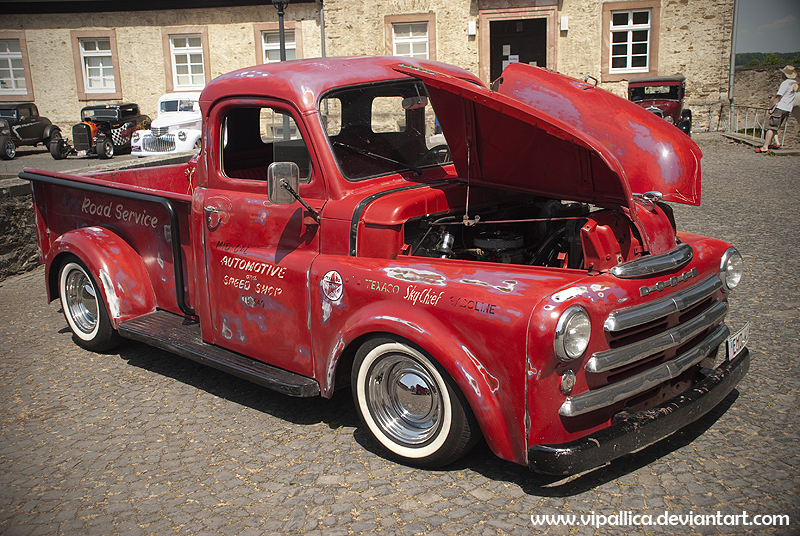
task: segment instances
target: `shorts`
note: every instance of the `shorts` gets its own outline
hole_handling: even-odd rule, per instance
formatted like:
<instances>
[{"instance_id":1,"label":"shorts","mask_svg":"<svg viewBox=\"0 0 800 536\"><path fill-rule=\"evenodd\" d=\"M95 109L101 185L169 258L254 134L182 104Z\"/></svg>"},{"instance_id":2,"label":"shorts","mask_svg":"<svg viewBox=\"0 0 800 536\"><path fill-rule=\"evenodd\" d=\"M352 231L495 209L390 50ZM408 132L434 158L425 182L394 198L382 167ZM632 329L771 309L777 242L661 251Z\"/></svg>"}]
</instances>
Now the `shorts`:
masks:
<instances>
[{"instance_id":1,"label":"shorts","mask_svg":"<svg viewBox=\"0 0 800 536\"><path fill-rule=\"evenodd\" d=\"M775 108L770 115L768 119L767 129L777 131L788 116L789 112L781 109Z\"/></svg>"}]
</instances>

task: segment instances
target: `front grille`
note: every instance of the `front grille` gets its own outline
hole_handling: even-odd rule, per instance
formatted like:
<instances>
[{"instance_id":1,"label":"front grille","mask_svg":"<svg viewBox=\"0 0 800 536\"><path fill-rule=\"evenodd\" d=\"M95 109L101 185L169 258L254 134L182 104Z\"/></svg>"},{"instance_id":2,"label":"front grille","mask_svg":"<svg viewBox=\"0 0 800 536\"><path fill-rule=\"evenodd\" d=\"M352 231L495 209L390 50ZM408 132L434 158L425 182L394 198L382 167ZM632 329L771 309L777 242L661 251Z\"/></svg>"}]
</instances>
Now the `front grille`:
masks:
<instances>
[{"instance_id":1,"label":"front grille","mask_svg":"<svg viewBox=\"0 0 800 536\"><path fill-rule=\"evenodd\" d=\"M673 389L679 383L685 388L687 375L691 375L691 369L715 351L729 335L729 330L723 321L728 309L727 303L718 299L717 295L723 284L717 275L712 275L695 285L655 301L611 313L605 322L604 329L609 349L594 353L586 364L585 369L588 391L568 398L561 407L560 416L573 417L603 410L614 412L630 407L643 397L634 398L642 393Z\"/></svg>"},{"instance_id":2,"label":"front grille","mask_svg":"<svg viewBox=\"0 0 800 536\"><path fill-rule=\"evenodd\" d=\"M73 132L74 149L79 151L83 150L84 151L89 150L92 146L92 136L90 127L85 124L81 123L73 126L72 132Z\"/></svg>"},{"instance_id":3,"label":"front grille","mask_svg":"<svg viewBox=\"0 0 800 536\"><path fill-rule=\"evenodd\" d=\"M175 134L168 134L158 137L145 136L142 141L142 149L146 152L163 152L174 151L176 147L175 144Z\"/></svg>"},{"instance_id":4,"label":"front grille","mask_svg":"<svg viewBox=\"0 0 800 536\"><path fill-rule=\"evenodd\" d=\"M168 133L168 127L151 127L151 131L154 136L159 137L164 135Z\"/></svg>"}]
</instances>

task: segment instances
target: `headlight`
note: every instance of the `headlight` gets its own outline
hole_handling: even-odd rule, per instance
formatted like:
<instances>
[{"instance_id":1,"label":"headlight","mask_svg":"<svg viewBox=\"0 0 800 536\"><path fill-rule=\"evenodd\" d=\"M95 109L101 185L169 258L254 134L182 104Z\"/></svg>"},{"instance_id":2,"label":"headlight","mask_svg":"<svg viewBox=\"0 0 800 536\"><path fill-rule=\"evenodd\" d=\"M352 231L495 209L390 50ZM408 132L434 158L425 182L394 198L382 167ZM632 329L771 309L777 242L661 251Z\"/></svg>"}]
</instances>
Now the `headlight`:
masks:
<instances>
[{"instance_id":1,"label":"headlight","mask_svg":"<svg viewBox=\"0 0 800 536\"><path fill-rule=\"evenodd\" d=\"M187 137L186 132L181 130L181 131L178 132L178 137L181 142L186 141Z\"/></svg>"},{"instance_id":2,"label":"headlight","mask_svg":"<svg viewBox=\"0 0 800 536\"><path fill-rule=\"evenodd\" d=\"M566 309L559 319L556 328L554 343L555 352L559 359L563 361L571 361L581 356L585 351L588 346L591 334L591 323L588 314L582 307L575 305Z\"/></svg>"},{"instance_id":3,"label":"headlight","mask_svg":"<svg viewBox=\"0 0 800 536\"><path fill-rule=\"evenodd\" d=\"M734 248L729 248L722 257L720 265L720 277L725 288L730 291L737 287L741 279L743 272L743 260L738 251Z\"/></svg>"},{"instance_id":4,"label":"headlight","mask_svg":"<svg viewBox=\"0 0 800 536\"><path fill-rule=\"evenodd\" d=\"M137 142L139 140L140 136L140 131L136 130L138 131L134 131L132 135L132 140L133 142Z\"/></svg>"}]
</instances>

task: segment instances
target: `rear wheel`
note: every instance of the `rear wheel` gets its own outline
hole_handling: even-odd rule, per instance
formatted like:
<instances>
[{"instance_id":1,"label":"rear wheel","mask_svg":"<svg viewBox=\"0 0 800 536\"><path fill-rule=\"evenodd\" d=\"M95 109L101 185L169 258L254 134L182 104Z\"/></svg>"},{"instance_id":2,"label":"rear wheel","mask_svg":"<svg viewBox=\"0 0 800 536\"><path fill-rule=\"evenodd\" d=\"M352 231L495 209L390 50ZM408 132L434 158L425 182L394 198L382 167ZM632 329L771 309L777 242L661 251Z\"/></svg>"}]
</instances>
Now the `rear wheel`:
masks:
<instances>
[{"instance_id":1,"label":"rear wheel","mask_svg":"<svg viewBox=\"0 0 800 536\"><path fill-rule=\"evenodd\" d=\"M479 426L468 405L452 379L430 356L406 343L386 336L369 340L357 351L352 372L352 388L357 410L370 433L391 455L406 463L429 467L443 466L457 459L469 450L480 437Z\"/></svg>"},{"instance_id":2,"label":"rear wheel","mask_svg":"<svg viewBox=\"0 0 800 536\"><path fill-rule=\"evenodd\" d=\"M10 160L14 158L16 153L16 147L12 137L5 136L0 138L0 157L4 160Z\"/></svg>"},{"instance_id":3,"label":"rear wheel","mask_svg":"<svg viewBox=\"0 0 800 536\"><path fill-rule=\"evenodd\" d=\"M111 140L107 138L102 138L97 141L97 153L101 159L111 159L114 155L114 146Z\"/></svg>"},{"instance_id":4,"label":"rear wheel","mask_svg":"<svg viewBox=\"0 0 800 536\"><path fill-rule=\"evenodd\" d=\"M62 137L60 129L56 128L51 131L51 132L49 137L44 140L43 139L43 143L46 147L50 148L53 141L60 140Z\"/></svg>"},{"instance_id":5,"label":"rear wheel","mask_svg":"<svg viewBox=\"0 0 800 536\"><path fill-rule=\"evenodd\" d=\"M96 283L83 263L76 258L72 256L61 269L59 277L59 289L62 308L66 319L73 333L75 342L84 348L95 351L102 351L111 349L119 343L120 339L110 320Z\"/></svg>"}]
</instances>

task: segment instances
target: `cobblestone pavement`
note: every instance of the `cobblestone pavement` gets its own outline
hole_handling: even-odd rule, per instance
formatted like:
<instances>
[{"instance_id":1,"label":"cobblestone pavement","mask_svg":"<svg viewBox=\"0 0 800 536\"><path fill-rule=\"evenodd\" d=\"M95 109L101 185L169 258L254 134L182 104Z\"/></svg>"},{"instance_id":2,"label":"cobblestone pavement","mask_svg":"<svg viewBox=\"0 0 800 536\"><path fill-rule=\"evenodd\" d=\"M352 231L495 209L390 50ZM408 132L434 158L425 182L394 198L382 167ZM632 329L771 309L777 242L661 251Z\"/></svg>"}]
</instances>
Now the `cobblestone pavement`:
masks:
<instances>
[{"instance_id":1,"label":"cobblestone pavement","mask_svg":"<svg viewBox=\"0 0 800 536\"><path fill-rule=\"evenodd\" d=\"M800 254L795 240L800 204L800 157L769 157L710 134L696 136L705 153L702 207L675 207L680 228L729 240L740 248L747 265L745 279L731 300L730 324L735 329L750 320L752 368L735 393L700 421L645 450L568 481L554 483L495 457L484 444L447 470L431 471L410 468L382 459L358 422L348 391L339 393L331 400L289 398L156 349L133 343L116 353L96 354L79 349L73 342L57 304L45 304L42 269L0 283L0 533L4 535L109 534L139 535L207 534L219 535L309 534L330 536L352 534L687 534L800 533L800 399L800 294ZM780 528L729 526L622 526L600 528L532 525L531 514L610 515L621 512L658 516L662 514L725 514L790 515L791 526Z\"/></svg>"}]
</instances>

